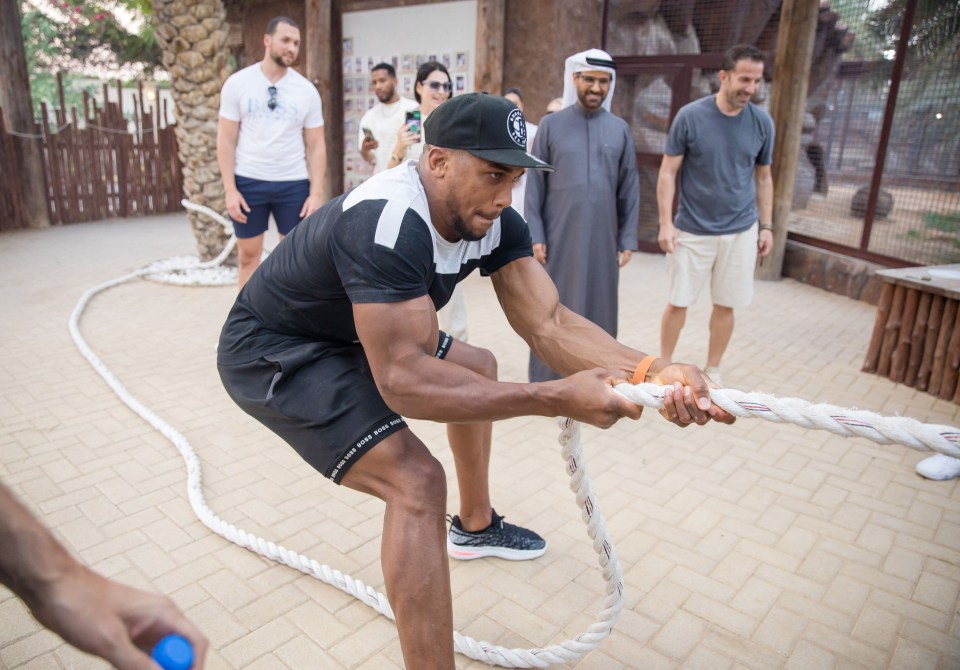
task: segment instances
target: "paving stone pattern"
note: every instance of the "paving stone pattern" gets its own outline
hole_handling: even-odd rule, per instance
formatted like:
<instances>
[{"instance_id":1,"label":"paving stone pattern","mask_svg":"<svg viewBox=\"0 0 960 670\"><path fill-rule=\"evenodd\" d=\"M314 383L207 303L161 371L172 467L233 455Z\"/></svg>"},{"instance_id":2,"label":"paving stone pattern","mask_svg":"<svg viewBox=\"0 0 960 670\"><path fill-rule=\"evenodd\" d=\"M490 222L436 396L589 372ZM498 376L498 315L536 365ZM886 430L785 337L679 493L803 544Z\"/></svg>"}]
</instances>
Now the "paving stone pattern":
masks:
<instances>
[{"instance_id":1,"label":"paving stone pattern","mask_svg":"<svg viewBox=\"0 0 960 670\"><path fill-rule=\"evenodd\" d=\"M581 670L632 668L960 668L960 486L955 482L928 482L913 473L920 452L748 419L733 425L677 429L648 409L639 422L623 421L608 431L584 428L586 462L626 576L625 610L612 636L575 666ZM186 499L184 464L175 448L120 402L74 348L66 323L83 291L160 258L193 253L193 240L184 216L178 215L0 234L0 475L81 559L111 578L169 594L212 639L207 668L392 670L403 667L394 624L339 590L239 548L212 534L194 516ZM216 376L214 343L234 295L233 287L177 287L138 279L94 298L80 324L91 345L131 392L186 435L201 457L206 501L217 514L242 528L330 565L383 590L379 559L382 503L330 484L229 401ZM545 535L551 545L543 558L523 564L496 560L451 563L456 627L471 636L509 647L535 647L563 641L589 628L601 606L603 581L559 457L555 420L535 417L503 421L494 427L493 496L498 512ZM723 371L726 385L960 426L958 406L859 371L874 319L874 307L787 280L758 283L754 306L741 312ZM0 588L0 669L103 668L105 664L72 648L38 625L12 593ZM665 258L640 254L622 271L620 337L636 347L655 352L666 293ZM465 284L472 342L495 351L503 380L525 380L527 351L503 318L488 280L473 275ZM710 303L705 293L691 311L676 357L703 365ZM451 473L449 510L457 511L452 462L442 426L414 420L413 427ZM458 656L461 670L488 667Z\"/></svg>"}]
</instances>

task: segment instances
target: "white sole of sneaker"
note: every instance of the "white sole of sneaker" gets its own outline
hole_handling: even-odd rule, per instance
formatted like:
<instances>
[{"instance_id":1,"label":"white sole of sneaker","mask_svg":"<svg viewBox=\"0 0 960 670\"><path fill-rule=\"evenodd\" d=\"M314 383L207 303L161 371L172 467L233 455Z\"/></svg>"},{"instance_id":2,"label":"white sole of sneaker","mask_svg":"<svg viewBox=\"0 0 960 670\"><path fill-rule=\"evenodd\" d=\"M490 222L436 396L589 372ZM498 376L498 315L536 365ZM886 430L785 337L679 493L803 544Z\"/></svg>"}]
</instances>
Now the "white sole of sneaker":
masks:
<instances>
[{"instance_id":1,"label":"white sole of sneaker","mask_svg":"<svg viewBox=\"0 0 960 670\"><path fill-rule=\"evenodd\" d=\"M459 560L472 560L481 558L492 557L515 561L531 560L541 556L545 553L547 546L539 550L526 550L528 551L507 548L487 547L475 549L471 549L460 546L453 543L448 538L447 545L447 552L450 557Z\"/></svg>"}]
</instances>

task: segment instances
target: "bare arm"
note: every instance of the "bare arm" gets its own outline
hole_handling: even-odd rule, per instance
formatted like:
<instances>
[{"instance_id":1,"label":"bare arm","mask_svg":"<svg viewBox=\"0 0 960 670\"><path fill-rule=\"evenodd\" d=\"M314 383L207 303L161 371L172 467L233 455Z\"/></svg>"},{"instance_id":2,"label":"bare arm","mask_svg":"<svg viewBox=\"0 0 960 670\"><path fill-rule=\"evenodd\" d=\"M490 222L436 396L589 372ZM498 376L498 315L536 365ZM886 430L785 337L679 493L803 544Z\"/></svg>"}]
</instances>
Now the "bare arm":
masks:
<instances>
[{"instance_id":1,"label":"bare arm","mask_svg":"<svg viewBox=\"0 0 960 670\"><path fill-rule=\"evenodd\" d=\"M599 327L560 304L557 289L544 268L527 257L510 263L491 275L494 288L511 326L528 344L538 356L560 374L567 375L590 368L602 367L620 371L628 380L645 353L623 345ZM657 361L651 369L651 373L657 373L666 365L666 361Z\"/></svg>"},{"instance_id":2,"label":"bare arm","mask_svg":"<svg viewBox=\"0 0 960 670\"><path fill-rule=\"evenodd\" d=\"M760 226L772 225L773 195L773 181L771 165L757 165L755 169L756 197ZM767 256L773 249L773 229L761 229L758 244L758 249L761 256Z\"/></svg>"},{"instance_id":3,"label":"bare arm","mask_svg":"<svg viewBox=\"0 0 960 670\"><path fill-rule=\"evenodd\" d=\"M639 362L645 357L644 353L622 344L599 327L563 306L553 283L544 269L534 259L522 258L510 263L491 275L498 298L511 325L541 359L560 374L571 375L588 369L609 368L617 379L630 380ZM645 380L674 386L673 393L667 394L661 416L681 426L694 422L701 424L711 419L731 424L735 418L709 401L708 383L702 372L694 366L670 362L657 358L650 367Z\"/></svg>"},{"instance_id":4,"label":"bare arm","mask_svg":"<svg viewBox=\"0 0 960 670\"><path fill-rule=\"evenodd\" d=\"M251 210L236 187L235 176L235 158L240 126L240 122L230 120L220 116L218 120L217 145L217 160L221 175L228 213L236 222L245 223L247 219L245 213Z\"/></svg>"},{"instance_id":5,"label":"bare arm","mask_svg":"<svg viewBox=\"0 0 960 670\"><path fill-rule=\"evenodd\" d=\"M392 152L387 164L388 169L395 167L402 163L405 159L409 147L420 141L420 133L409 132L409 124L405 124L398 129L397 138Z\"/></svg>"},{"instance_id":6,"label":"bare arm","mask_svg":"<svg viewBox=\"0 0 960 670\"><path fill-rule=\"evenodd\" d=\"M300 218L307 216L320 207L323 201L326 169L326 152L324 126L313 128L304 128L303 133L306 161L310 185L310 193L301 210Z\"/></svg>"},{"instance_id":7,"label":"bare arm","mask_svg":"<svg viewBox=\"0 0 960 670\"><path fill-rule=\"evenodd\" d=\"M673 220L673 205L676 192L676 182L683 160L683 155L674 156L664 155L658 175L657 186L657 199L659 218L658 244L665 253L672 253L676 243L676 230Z\"/></svg>"},{"instance_id":8,"label":"bare arm","mask_svg":"<svg viewBox=\"0 0 960 670\"><path fill-rule=\"evenodd\" d=\"M446 422L474 422L530 415L568 416L602 427L608 427L623 416L638 418L641 409L612 390L612 384L625 380L626 374L595 370L570 379L532 384L497 382L448 361L435 358L438 330L435 311L429 297L396 303L353 305L357 330L379 389L388 406L403 416Z\"/></svg>"},{"instance_id":9,"label":"bare arm","mask_svg":"<svg viewBox=\"0 0 960 670\"><path fill-rule=\"evenodd\" d=\"M79 649L99 656L122 670L156 670L156 666L145 653L165 635L176 632L189 639L194 648L196 660L194 668L203 668L208 640L180 612L168 597L145 592L108 580L76 561L54 537L4 486L0 485L0 582L7 586L25 602L39 622Z\"/></svg>"}]
</instances>

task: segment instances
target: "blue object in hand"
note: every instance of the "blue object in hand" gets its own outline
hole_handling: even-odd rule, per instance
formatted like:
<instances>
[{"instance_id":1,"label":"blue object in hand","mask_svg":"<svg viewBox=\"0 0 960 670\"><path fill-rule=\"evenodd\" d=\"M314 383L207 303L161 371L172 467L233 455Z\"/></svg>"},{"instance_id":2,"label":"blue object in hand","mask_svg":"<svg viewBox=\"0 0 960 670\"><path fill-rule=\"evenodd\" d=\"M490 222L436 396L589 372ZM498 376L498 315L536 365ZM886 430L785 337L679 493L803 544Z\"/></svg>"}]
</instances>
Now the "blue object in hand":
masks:
<instances>
[{"instance_id":1,"label":"blue object in hand","mask_svg":"<svg viewBox=\"0 0 960 670\"><path fill-rule=\"evenodd\" d=\"M170 634L161 639L153 649L151 658L165 670L190 670L194 660L194 654L192 646L186 638L176 634Z\"/></svg>"}]
</instances>

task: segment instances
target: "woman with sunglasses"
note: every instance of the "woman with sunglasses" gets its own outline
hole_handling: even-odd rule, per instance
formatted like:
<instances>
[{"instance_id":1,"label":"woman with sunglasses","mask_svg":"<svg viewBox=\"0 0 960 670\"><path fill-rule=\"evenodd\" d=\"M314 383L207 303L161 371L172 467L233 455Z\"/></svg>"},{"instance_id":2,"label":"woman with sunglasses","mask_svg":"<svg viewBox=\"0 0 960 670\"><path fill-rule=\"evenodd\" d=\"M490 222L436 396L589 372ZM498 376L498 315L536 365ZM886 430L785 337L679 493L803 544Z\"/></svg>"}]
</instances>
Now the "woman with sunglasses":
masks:
<instances>
[{"instance_id":1,"label":"woman with sunglasses","mask_svg":"<svg viewBox=\"0 0 960 670\"><path fill-rule=\"evenodd\" d=\"M411 131L411 123L405 123L399 130L396 144L388 165L389 169L408 159L418 159L422 152L423 144L422 125L430 114L442 103L452 97L452 81L446 66L436 61L427 61L418 68L415 90L415 97L420 106L420 122L416 132Z\"/></svg>"}]
</instances>

